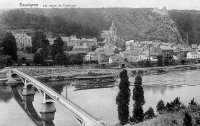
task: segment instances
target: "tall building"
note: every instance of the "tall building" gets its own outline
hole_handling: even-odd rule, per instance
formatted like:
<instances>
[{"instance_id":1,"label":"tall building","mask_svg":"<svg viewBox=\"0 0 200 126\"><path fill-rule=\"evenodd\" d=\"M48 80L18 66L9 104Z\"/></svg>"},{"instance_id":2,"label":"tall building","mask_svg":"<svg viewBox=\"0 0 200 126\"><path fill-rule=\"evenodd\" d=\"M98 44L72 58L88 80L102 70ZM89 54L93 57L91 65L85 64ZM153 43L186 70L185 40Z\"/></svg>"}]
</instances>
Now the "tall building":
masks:
<instances>
[{"instance_id":1,"label":"tall building","mask_svg":"<svg viewBox=\"0 0 200 126\"><path fill-rule=\"evenodd\" d=\"M32 40L31 36L26 35L28 34L22 33L15 33L14 35L16 40L17 48L19 49L23 49L27 47L32 47Z\"/></svg>"}]
</instances>

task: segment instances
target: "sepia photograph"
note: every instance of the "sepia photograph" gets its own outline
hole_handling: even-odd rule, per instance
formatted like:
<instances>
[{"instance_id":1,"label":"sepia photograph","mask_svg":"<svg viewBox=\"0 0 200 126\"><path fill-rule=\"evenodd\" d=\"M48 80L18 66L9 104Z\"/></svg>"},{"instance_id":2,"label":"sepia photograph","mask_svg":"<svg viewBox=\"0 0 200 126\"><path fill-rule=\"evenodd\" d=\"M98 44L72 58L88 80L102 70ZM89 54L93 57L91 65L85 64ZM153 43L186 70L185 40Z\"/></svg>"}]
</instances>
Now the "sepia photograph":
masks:
<instances>
[{"instance_id":1,"label":"sepia photograph","mask_svg":"<svg viewBox=\"0 0 200 126\"><path fill-rule=\"evenodd\" d=\"M0 126L200 126L200 0L0 0Z\"/></svg>"}]
</instances>

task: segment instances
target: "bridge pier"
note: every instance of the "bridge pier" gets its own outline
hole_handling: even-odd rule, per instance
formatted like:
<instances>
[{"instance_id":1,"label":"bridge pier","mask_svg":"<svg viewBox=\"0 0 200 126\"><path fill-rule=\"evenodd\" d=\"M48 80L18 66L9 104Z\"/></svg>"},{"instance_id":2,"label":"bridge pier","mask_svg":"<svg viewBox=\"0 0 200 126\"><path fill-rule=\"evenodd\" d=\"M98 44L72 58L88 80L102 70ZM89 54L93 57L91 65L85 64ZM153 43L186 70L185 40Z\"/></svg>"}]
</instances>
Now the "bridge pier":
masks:
<instances>
[{"instance_id":1,"label":"bridge pier","mask_svg":"<svg viewBox=\"0 0 200 126\"><path fill-rule=\"evenodd\" d=\"M41 118L44 122L49 121L55 120L54 119L54 117L56 110L54 102L51 100L46 100L46 101L42 103L40 114L41 114Z\"/></svg>"},{"instance_id":2,"label":"bridge pier","mask_svg":"<svg viewBox=\"0 0 200 126\"><path fill-rule=\"evenodd\" d=\"M34 87L30 85L26 86L24 86L23 89L22 93L23 99L25 102L33 102L34 100L35 90L34 92Z\"/></svg>"},{"instance_id":3,"label":"bridge pier","mask_svg":"<svg viewBox=\"0 0 200 126\"><path fill-rule=\"evenodd\" d=\"M16 74L15 74L10 70L9 69L6 73L6 77L8 78L8 81L5 83L10 86L15 86L19 83L22 81L18 81L22 79L18 78L16 78Z\"/></svg>"},{"instance_id":4,"label":"bridge pier","mask_svg":"<svg viewBox=\"0 0 200 126\"><path fill-rule=\"evenodd\" d=\"M10 86L14 86L18 83L16 79L12 78L9 78L7 82L5 83Z\"/></svg>"}]
</instances>

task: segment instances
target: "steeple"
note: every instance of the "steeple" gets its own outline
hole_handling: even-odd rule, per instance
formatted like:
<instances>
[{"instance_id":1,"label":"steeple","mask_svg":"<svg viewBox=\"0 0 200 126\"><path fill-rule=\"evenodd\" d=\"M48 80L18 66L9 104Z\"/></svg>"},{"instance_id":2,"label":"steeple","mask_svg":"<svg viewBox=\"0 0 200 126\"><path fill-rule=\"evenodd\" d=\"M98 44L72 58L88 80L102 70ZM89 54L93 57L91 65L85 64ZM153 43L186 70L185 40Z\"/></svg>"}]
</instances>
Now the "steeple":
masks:
<instances>
[{"instance_id":1,"label":"steeple","mask_svg":"<svg viewBox=\"0 0 200 126\"><path fill-rule=\"evenodd\" d=\"M113 20L111 25L110 30L112 36L117 36L117 27L114 20Z\"/></svg>"}]
</instances>

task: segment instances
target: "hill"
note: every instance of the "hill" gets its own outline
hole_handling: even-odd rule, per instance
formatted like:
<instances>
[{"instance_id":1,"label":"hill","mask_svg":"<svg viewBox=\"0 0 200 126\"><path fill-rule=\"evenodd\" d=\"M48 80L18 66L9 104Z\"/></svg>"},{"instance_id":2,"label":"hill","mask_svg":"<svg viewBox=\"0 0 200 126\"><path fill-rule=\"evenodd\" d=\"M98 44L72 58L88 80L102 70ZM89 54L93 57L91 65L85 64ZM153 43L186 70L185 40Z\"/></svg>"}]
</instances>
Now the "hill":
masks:
<instances>
[{"instance_id":1,"label":"hill","mask_svg":"<svg viewBox=\"0 0 200 126\"><path fill-rule=\"evenodd\" d=\"M89 32L95 31L95 34L90 34L89 37L94 36L94 37L99 36L101 31L109 29L113 21L115 22L117 29L117 35L126 40L134 39L135 40L160 40L166 42L173 42L180 43L184 42L193 43L198 43L199 38L200 24L199 18L200 16L198 11L188 11L166 10L166 8L161 9L151 8L75 8L71 9L21 9L24 13L28 14L30 19L30 17L36 17L41 20L32 20L27 22L29 23L25 25L21 24L16 24L16 20L9 22L4 20L4 22L9 28L13 28L13 23L19 26L16 28L20 28L19 25L21 25L25 28L28 27L41 28L41 25L46 25L49 27L52 27L52 24L49 25L48 21L59 17L59 24L63 23L71 24L68 22L76 22L75 26L78 32L80 27L85 27L82 29L87 29L87 27L91 27L90 28ZM68 31L63 32L63 29L69 29L66 25L60 26L55 25L56 22L54 22L54 25L52 29L42 27L44 29L51 32L62 32L67 35L73 34L77 34L81 37L85 32L84 30L80 33L73 32L68 30ZM37 24L34 22L39 22L37 27L33 26L28 24ZM24 18L16 12L15 14L19 15L18 18ZM4 17L6 20L8 16ZM69 27L72 29L74 29L74 27ZM46 24L44 22L47 20ZM188 14L190 18L188 18Z\"/></svg>"}]
</instances>

